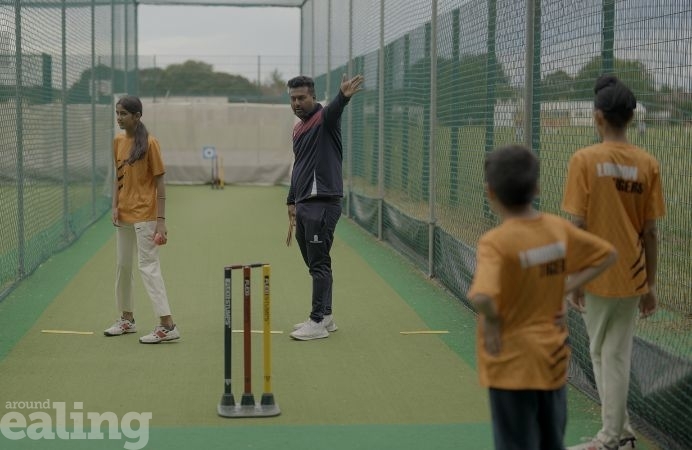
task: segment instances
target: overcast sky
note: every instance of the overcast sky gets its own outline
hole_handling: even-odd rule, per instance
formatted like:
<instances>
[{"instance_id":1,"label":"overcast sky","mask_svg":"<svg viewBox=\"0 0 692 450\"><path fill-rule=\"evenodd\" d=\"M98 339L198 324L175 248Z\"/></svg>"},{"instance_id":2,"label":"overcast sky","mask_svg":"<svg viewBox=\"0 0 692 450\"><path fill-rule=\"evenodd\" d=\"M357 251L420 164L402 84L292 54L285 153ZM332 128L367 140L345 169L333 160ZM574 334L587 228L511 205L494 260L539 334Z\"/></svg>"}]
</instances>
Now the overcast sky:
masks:
<instances>
[{"instance_id":1,"label":"overcast sky","mask_svg":"<svg viewBox=\"0 0 692 450\"><path fill-rule=\"evenodd\" d=\"M300 9L275 7L259 8L177 6L165 5L161 6L139 5L139 68L162 67L192 59L212 64L215 71L239 74L251 80L257 80L259 65L262 82L275 68L287 79L299 73L300 36Z\"/></svg>"}]
</instances>

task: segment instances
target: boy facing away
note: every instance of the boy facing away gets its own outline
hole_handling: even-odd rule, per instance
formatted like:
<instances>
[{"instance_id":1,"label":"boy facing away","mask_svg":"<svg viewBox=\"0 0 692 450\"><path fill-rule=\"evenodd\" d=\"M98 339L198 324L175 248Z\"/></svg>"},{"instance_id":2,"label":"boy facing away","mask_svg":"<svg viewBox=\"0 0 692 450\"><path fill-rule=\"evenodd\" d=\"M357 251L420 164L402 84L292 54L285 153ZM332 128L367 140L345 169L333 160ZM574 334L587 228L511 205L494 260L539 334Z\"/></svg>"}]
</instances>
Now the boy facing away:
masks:
<instances>
[{"instance_id":1,"label":"boy facing away","mask_svg":"<svg viewBox=\"0 0 692 450\"><path fill-rule=\"evenodd\" d=\"M567 370L570 353L565 318L566 310L565 295L591 280L615 262L616 254L613 246L606 241L582 230L562 218L535 210L531 204L538 190L539 163L534 154L524 146L512 145L495 150L486 157L485 166L487 196L492 207L502 219L502 223L482 236L477 245L477 267L468 296L479 314L477 337L478 370L481 384L488 387L495 445L496 450L563 450L567 410L566 388Z\"/></svg>"}]
</instances>

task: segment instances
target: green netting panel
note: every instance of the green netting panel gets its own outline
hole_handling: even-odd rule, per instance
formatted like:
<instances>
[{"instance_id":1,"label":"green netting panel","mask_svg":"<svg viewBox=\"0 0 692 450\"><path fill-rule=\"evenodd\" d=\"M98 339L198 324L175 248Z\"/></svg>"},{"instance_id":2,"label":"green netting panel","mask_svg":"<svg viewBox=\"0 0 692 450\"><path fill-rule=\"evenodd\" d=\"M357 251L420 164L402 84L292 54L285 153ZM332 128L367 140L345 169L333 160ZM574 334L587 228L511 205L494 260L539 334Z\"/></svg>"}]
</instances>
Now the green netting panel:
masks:
<instances>
[{"instance_id":1,"label":"green netting panel","mask_svg":"<svg viewBox=\"0 0 692 450\"><path fill-rule=\"evenodd\" d=\"M431 3L419 2L414 5L401 2L385 2L384 34L385 38L384 61L385 74L384 91L383 165L382 170L386 206L382 219L383 237L423 267L428 256L429 189L431 184L430 155L430 66L432 33L429 23L431 15Z\"/></svg>"},{"instance_id":2,"label":"green netting panel","mask_svg":"<svg viewBox=\"0 0 692 450\"><path fill-rule=\"evenodd\" d=\"M110 203L111 146L113 134L113 88L126 83L112 68L117 55L112 51L125 46L116 42L114 30L124 25L117 17L125 16L126 9L134 17L134 1L62 1L18 2L0 6L0 18L5 26L0 32L0 61L3 69L0 78L0 140L3 150L0 154L0 215L3 225L0 229L0 298L50 256L71 243L95 220L108 210Z\"/></svg>"},{"instance_id":3,"label":"green netting panel","mask_svg":"<svg viewBox=\"0 0 692 450\"><path fill-rule=\"evenodd\" d=\"M348 72L347 64L349 59L349 2L333 2L329 3L317 3L313 6L315 21L315 34L320 35L332 35L331 39L319 43L315 42L314 50L315 54L311 67L315 67L315 89L318 100L323 101L330 101L338 91L343 74Z\"/></svg>"},{"instance_id":4,"label":"green netting panel","mask_svg":"<svg viewBox=\"0 0 692 450\"><path fill-rule=\"evenodd\" d=\"M300 62L300 70L302 74L308 75L312 75L312 63L313 57L312 44L314 41L312 33L314 26L312 18L313 0L307 0L301 9L301 43Z\"/></svg>"},{"instance_id":5,"label":"green netting panel","mask_svg":"<svg viewBox=\"0 0 692 450\"><path fill-rule=\"evenodd\" d=\"M352 73L365 75L364 90L351 99L345 119L342 123L342 130L350 130L350 143L347 132L343 134L345 138L345 186L353 195L351 204L347 204L350 214L366 229L377 235L378 231L379 204L370 202L372 207L361 207L364 203L357 200L363 197L377 200L377 185L372 183L373 177L376 178L377 164L373 164L373 159L377 157L377 123L378 83L377 76L378 68L377 43L379 39L379 4L362 0L352 2L353 17L358 17L358 20L352 20L350 39L353 55L362 55L352 60ZM349 36L340 37L348 42ZM338 78L334 72L331 80ZM347 117L351 117L350 125ZM364 211L368 214L358 214Z\"/></svg>"},{"instance_id":6,"label":"green netting panel","mask_svg":"<svg viewBox=\"0 0 692 450\"><path fill-rule=\"evenodd\" d=\"M325 74L328 74L328 47L329 41L325 39L314 40L313 52L314 50L313 66L312 64L313 71L311 75L321 75L316 79L315 92L318 101L322 101L327 99L327 86ZM313 4L314 32L315 36L327 36L329 31L329 4L324 2L316 2Z\"/></svg>"},{"instance_id":7,"label":"green netting panel","mask_svg":"<svg viewBox=\"0 0 692 450\"><path fill-rule=\"evenodd\" d=\"M331 99L336 95L339 90L343 74L348 74L349 48L349 31L350 27L349 8L349 2L331 2L329 22L330 30L332 37L330 41L329 56L329 61L330 77L328 83L328 93L327 98Z\"/></svg>"},{"instance_id":8,"label":"green netting panel","mask_svg":"<svg viewBox=\"0 0 692 450\"><path fill-rule=\"evenodd\" d=\"M114 93L119 94L127 93L137 95L136 70L135 62L136 60L136 51L134 37L136 35L135 18L135 8L130 4L125 3L121 4L114 4L113 9L114 21L116 25L113 29L113 57L112 66L114 70Z\"/></svg>"},{"instance_id":9,"label":"green netting panel","mask_svg":"<svg viewBox=\"0 0 692 450\"><path fill-rule=\"evenodd\" d=\"M567 162L575 150L597 141L592 119L593 83L599 74L612 71L633 89L639 102L628 138L654 154L661 164L668 213L660 224L659 290L660 310L655 318L637 324L629 408L638 426L667 449L684 449L692 399L692 322L692 231L692 159L690 155L692 110L692 6L681 2L647 2L643 0L543 0L534 2L534 23L527 25L527 3L510 0L366 1L340 2L339 9L353 8L351 33L347 41L333 11L327 31L305 34L312 13L303 8L304 38L302 46L303 64L320 67L310 53L318 42L351 42L353 72L366 75L365 91L353 98L344 122L346 211L367 230L382 238L423 269L430 272L463 300L475 267L474 245L480 235L498 222L484 198L482 173L485 152L512 142L528 143L541 159L541 193L536 205L542 210L559 214ZM571 371L572 383L595 397L587 337L580 316L570 313L574 355ZM350 60L331 60L328 67L313 74L322 87L334 92L337 74ZM311 0L309 8L330 7L328 0ZM379 81L380 55L383 59L384 79ZM384 5L384 30L380 26L380 6ZM527 33L533 36L534 44L527 49ZM437 5L437 20L432 20L433 5ZM437 88L431 93L433 72ZM380 31L384 31L384 45L380 44ZM437 114L431 114L431 99ZM433 62L433 45L438 57Z\"/></svg>"},{"instance_id":10,"label":"green netting panel","mask_svg":"<svg viewBox=\"0 0 692 450\"><path fill-rule=\"evenodd\" d=\"M461 241L473 243L487 227L493 223L484 199L483 180L483 159L487 148L493 146L494 130L493 112L489 100L497 97L498 86L507 86L501 63L493 62L496 53L494 48L489 49L488 31L489 23L489 7L485 1L462 2L445 2L438 23L438 137L436 150L437 176L436 206L438 222L442 228ZM500 30L504 30L501 24L495 26ZM495 71L489 70L494 63Z\"/></svg>"},{"instance_id":11,"label":"green netting panel","mask_svg":"<svg viewBox=\"0 0 692 450\"><path fill-rule=\"evenodd\" d=\"M329 19L330 23L330 31L332 35L330 42L330 66L332 69L340 66L346 66L349 59L349 41L350 19L349 2L331 2L331 6L330 10L331 14ZM332 86L332 94L337 93L338 85Z\"/></svg>"}]
</instances>

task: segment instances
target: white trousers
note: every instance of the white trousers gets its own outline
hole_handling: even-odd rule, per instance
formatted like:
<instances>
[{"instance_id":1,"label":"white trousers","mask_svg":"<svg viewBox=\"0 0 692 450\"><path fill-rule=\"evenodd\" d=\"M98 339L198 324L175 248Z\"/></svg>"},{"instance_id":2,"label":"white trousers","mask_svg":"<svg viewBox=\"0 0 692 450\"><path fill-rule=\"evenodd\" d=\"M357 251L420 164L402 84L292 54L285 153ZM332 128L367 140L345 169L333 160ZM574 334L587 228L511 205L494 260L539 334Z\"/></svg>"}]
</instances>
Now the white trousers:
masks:
<instances>
[{"instance_id":1,"label":"white trousers","mask_svg":"<svg viewBox=\"0 0 692 450\"><path fill-rule=\"evenodd\" d=\"M605 298L586 293L585 298L586 313L583 315L590 342L590 351L596 384L601 404L602 427L596 437L607 446L617 446L621 437L633 435L627 411L627 402L630 380L630 372L634 330L640 297L618 298Z\"/></svg>"},{"instance_id":2,"label":"white trousers","mask_svg":"<svg viewBox=\"0 0 692 450\"><path fill-rule=\"evenodd\" d=\"M153 240L156 225L155 221L130 224L121 223L117 230L116 238L117 246L116 281L115 280L116 302L119 312L134 312L134 275L133 271L134 257L136 252L138 267L145 289L150 297L155 314L159 317L171 315L165 287L160 268L158 247Z\"/></svg>"}]
</instances>

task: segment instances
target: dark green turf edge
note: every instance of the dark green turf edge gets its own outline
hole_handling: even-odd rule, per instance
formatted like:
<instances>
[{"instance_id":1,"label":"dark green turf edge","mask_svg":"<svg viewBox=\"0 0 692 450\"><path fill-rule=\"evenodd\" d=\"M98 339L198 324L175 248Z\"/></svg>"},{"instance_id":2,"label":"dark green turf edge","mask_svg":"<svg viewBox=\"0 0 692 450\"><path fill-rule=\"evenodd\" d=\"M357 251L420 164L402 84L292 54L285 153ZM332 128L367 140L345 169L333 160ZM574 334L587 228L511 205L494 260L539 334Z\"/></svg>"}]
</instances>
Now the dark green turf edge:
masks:
<instances>
[{"instance_id":1,"label":"dark green turf edge","mask_svg":"<svg viewBox=\"0 0 692 450\"><path fill-rule=\"evenodd\" d=\"M2 361L15 345L33 325L46 308L90 259L96 251L102 247L113 234L113 228L108 215L104 216L87 229L80 238L67 248L51 257L45 262L31 275L20 283L0 304L0 361Z\"/></svg>"}]
</instances>

